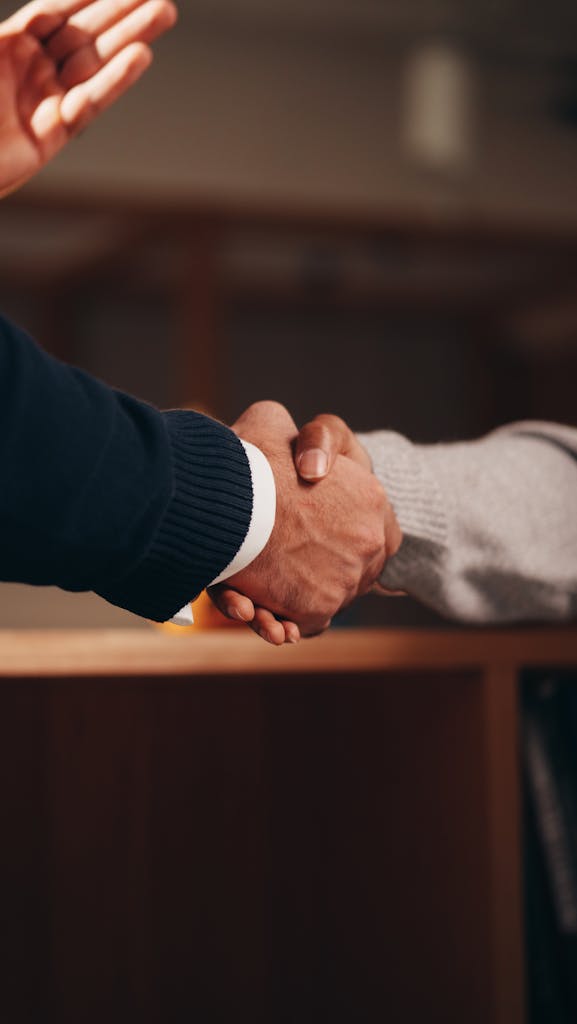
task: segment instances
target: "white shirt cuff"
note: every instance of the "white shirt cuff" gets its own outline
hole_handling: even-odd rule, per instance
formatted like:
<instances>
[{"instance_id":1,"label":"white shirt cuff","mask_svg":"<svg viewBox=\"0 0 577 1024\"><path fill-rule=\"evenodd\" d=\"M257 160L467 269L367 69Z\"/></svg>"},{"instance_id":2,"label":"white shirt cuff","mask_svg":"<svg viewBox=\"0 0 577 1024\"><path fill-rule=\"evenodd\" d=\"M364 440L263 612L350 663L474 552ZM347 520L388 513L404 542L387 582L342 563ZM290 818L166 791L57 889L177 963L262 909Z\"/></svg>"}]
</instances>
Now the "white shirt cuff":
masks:
<instances>
[{"instance_id":1,"label":"white shirt cuff","mask_svg":"<svg viewBox=\"0 0 577 1024\"><path fill-rule=\"evenodd\" d=\"M248 460L251 474L253 497L253 504L251 518L247 533L241 546L232 560L210 585L217 585L247 567L259 555L266 545L271 535L275 520L276 508L276 490L273 472L266 457L256 446L241 440ZM186 604L171 620L174 624L186 626L194 622L190 604Z\"/></svg>"}]
</instances>

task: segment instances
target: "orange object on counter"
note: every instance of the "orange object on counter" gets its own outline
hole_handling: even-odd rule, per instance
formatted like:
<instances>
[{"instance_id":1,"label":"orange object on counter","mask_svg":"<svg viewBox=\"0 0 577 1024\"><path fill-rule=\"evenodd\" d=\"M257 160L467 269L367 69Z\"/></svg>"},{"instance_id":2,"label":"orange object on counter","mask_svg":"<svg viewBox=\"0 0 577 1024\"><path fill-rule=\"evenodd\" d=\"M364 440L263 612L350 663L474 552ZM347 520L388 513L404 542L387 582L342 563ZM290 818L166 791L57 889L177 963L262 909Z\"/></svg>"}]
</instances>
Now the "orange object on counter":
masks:
<instances>
[{"instance_id":1,"label":"orange object on counter","mask_svg":"<svg viewBox=\"0 0 577 1024\"><path fill-rule=\"evenodd\" d=\"M225 617L215 606L205 590L199 596L196 601L191 604L194 620L193 624L186 626L180 626L170 622L163 623L151 622L153 626L164 632L176 635L187 636L195 632L212 629L232 629L243 628L244 624L240 622L236 622Z\"/></svg>"}]
</instances>

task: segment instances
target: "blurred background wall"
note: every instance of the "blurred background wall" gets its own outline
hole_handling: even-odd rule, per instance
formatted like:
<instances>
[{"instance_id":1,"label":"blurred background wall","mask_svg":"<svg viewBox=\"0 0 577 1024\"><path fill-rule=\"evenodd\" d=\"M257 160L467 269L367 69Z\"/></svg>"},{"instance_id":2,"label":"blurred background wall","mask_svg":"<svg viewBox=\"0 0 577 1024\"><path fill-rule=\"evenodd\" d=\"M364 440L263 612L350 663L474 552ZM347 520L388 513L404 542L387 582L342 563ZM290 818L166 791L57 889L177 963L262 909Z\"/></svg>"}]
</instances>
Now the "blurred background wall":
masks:
<instances>
[{"instance_id":1,"label":"blurred background wall","mask_svg":"<svg viewBox=\"0 0 577 1024\"><path fill-rule=\"evenodd\" d=\"M479 0L279 0L181 0L179 28L158 44L154 68L136 88L42 174L35 187L116 192L120 189L172 198L223 197L259 202L265 200L390 210L393 205L409 212L458 204L471 213L577 221L577 128L568 121L569 101L577 102L577 30L575 9L570 0L555 0L546 6L511 0L483 3ZM414 54L431 43L454 47L469 64L473 87L471 110L473 144L470 165L461 181L427 180L403 153L406 80Z\"/></svg>"},{"instance_id":2,"label":"blurred background wall","mask_svg":"<svg viewBox=\"0 0 577 1024\"><path fill-rule=\"evenodd\" d=\"M518 0L390 0L187 0L180 4L180 25L158 47L154 67L136 89L79 139L27 189L0 207L0 303L48 348L109 381L161 406L189 403L202 406L230 422L251 400L270 396L285 402L299 422L321 409L340 413L359 429L393 428L423 442L472 437L514 417L540 417L576 422L574 391L577 363L577 12L573 3L526 4ZM2 624L143 625L95 599L5 586L0 591ZM406 601L363 603L356 621L421 621L423 614Z\"/></svg>"}]
</instances>

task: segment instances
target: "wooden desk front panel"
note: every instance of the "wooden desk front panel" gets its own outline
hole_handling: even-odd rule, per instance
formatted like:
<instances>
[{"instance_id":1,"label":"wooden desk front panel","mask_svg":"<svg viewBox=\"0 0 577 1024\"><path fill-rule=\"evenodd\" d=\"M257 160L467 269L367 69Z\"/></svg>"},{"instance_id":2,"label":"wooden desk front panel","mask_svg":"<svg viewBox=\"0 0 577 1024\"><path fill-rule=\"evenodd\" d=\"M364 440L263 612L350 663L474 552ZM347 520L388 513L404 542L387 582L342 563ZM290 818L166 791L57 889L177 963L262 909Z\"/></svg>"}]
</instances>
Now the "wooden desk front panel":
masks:
<instances>
[{"instance_id":1,"label":"wooden desk front panel","mask_svg":"<svg viewBox=\"0 0 577 1024\"><path fill-rule=\"evenodd\" d=\"M0 806L3 815L0 860L2 894L0 1015L4 1024L46 1020L50 1010L59 1022L250 1022L254 1024L300 1024L434 1021L487 1024L492 1018L491 884L482 678L477 672L454 669L333 676L116 679L4 680L0 688Z\"/></svg>"}]
</instances>

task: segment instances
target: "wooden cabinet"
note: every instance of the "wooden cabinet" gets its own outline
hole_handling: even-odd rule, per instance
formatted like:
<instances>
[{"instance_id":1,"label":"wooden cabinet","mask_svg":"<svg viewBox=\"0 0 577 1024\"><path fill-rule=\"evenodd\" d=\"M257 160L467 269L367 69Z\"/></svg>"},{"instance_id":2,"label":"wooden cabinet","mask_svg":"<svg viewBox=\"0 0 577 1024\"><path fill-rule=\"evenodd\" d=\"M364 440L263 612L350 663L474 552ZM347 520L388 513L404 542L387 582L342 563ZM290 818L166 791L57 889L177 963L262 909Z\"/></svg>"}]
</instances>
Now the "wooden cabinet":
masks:
<instances>
[{"instance_id":1,"label":"wooden cabinet","mask_svg":"<svg viewBox=\"0 0 577 1024\"><path fill-rule=\"evenodd\" d=\"M576 631L463 632L343 630L293 648L272 650L249 635L211 633L178 639L150 632L0 632L0 781L2 910L0 1012L5 1024L53 1019L78 1022L250 1021L254 1024L442 1021L457 1024L522 1024L524 1014L517 692L520 667L577 665Z\"/></svg>"}]
</instances>

